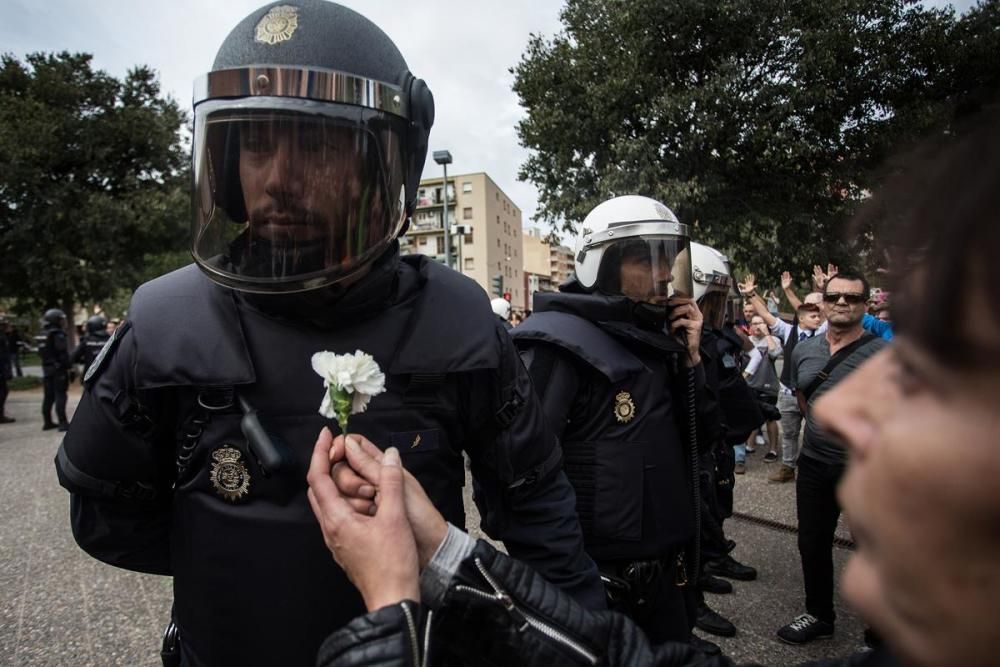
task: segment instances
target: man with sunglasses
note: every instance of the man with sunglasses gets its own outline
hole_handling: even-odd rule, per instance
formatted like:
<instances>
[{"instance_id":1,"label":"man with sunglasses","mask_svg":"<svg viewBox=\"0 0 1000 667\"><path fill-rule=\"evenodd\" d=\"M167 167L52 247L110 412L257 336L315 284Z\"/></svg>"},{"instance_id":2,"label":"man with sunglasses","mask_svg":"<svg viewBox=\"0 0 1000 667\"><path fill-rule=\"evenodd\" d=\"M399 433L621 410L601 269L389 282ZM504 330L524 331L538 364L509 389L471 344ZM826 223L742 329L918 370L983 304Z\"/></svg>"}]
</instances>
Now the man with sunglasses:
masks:
<instances>
[{"instance_id":1,"label":"man with sunglasses","mask_svg":"<svg viewBox=\"0 0 1000 667\"><path fill-rule=\"evenodd\" d=\"M798 461L796 491L799 532L798 540L806 597L806 612L777 631L778 637L787 643L801 644L833 635L835 618L833 599L834 584L832 551L834 535L841 509L836 497L836 488L844 470L847 455L842 445L817 425L810 408L817 400L887 344L883 339L866 332L862 324L870 289L867 280L860 274L844 271L832 277L824 287L822 308L827 320L826 332L801 341L795 348L790 359L789 387L794 391L801 413L806 416L805 440Z\"/></svg>"}]
</instances>

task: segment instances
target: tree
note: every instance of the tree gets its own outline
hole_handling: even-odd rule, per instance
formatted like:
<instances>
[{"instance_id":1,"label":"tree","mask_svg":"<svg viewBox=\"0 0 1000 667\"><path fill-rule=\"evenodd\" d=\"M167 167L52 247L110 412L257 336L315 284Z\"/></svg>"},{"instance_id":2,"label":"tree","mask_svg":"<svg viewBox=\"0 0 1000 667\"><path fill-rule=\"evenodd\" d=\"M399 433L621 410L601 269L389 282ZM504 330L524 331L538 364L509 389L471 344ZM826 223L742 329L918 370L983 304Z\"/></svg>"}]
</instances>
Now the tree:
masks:
<instances>
[{"instance_id":1,"label":"tree","mask_svg":"<svg viewBox=\"0 0 1000 667\"><path fill-rule=\"evenodd\" d=\"M74 304L99 302L125 288L132 289L138 284L147 264L165 253L173 253L185 246L189 206L186 156L180 131L186 117L174 100L161 96L155 73L146 67L134 67L122 81L92 68L90 54L30 54L23 63L7 54L0 61L0 296L15 299L15 310L37 313L56 304L70 314Z\"/></svg>"},{"instance_id":2,"label":"tree","mask_svg":"<svg viewBox=\"0 0 1000 667\"><path fill-rule=\"evenodd\" d=\"M870 233L851 246L843 241L846 224L880 178L879 166L895 148L930 130L946 127L963 87L981 87L996 76L996 50L979 62L967 56L977 48L984 53L982 36L996 34L996 1L985 4L958 23L950 10L930 10L903 0L654 0L569 0L561 15L564 31L549 39L534 35L514 72L514 88L528 114L518 127L520 140L531 152L519 175L539 187L539 219L572 231L594 205L613 195L640 193L665 201L693 230L693 237L725 250L740 266L775 279L786 268L804 277L813 263L830 261L848 266L871 246Z\"/></svg>"}]
</instances>

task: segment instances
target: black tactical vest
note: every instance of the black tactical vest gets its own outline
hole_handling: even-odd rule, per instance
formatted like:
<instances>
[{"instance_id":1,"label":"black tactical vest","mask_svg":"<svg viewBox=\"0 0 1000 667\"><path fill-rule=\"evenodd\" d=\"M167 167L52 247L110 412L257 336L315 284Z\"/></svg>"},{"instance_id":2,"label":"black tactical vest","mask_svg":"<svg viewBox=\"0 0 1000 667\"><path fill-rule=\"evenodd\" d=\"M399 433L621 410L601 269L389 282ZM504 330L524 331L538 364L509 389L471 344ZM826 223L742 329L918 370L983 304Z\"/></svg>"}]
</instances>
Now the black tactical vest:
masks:
<instances>
[{"instance_id":1,"label":"black tactical vest","mask_svg":"<svg viewBox=\"0 0 1000 667\"><path fill-rule=\"evenodd\" d=\"M330 631L365 611L358 593L331 558L307 501L305 477L315 439L325 424L338 434L337 424L318 414L324 382L311 368L312 353L325 350L347 354L359 349L373 355L385 373L387 392L373 398L366 412L351 416L349 428L383 447L398 446L405 466L418 478L442 514L455 525L464 526L462 449L482 443L469 443L461 418L474 409L457 390L456 380L464 374L495 370L499 363L495 329L490 318L468 318L461 330L453 326L454 313L484 310L484 295L475 284L421 257L399 260L400 298L375 317L333 328L317 328L281 320L251 307L230 290L215 286L193 265L145 285L135 294L129 316L138 353L135 372L138 390L162 389L177 406L178 476L172 500L171 566L174 576L175 612L186 660L213 665L239 657L235 664L313 664L318 646ZM280 470L264 474L241 429L240 398L252 407L286 462Z\"/></svg>"},{"instance_id":2,"label":"black tactical vest","mask_svg":"<svg viewBox=\"0 0 1000 667\"><path fill-rule=\"evenodd\" d=\"M535 345L548 345L591 371L580 379L581 390L569 415L562 442L565 471L574 487L587 551L596 561L654 559L664 557L693 538L695 523L687 453L679 425L683 401L675 398L675 361L681 346L665 336L646 332L620 322L596 323L572 313L545 311L559 300L577 301L599 297L559 294L537 303L534 314L511 332L517 346L523 350Z\"/></svg>"}]
</instances>

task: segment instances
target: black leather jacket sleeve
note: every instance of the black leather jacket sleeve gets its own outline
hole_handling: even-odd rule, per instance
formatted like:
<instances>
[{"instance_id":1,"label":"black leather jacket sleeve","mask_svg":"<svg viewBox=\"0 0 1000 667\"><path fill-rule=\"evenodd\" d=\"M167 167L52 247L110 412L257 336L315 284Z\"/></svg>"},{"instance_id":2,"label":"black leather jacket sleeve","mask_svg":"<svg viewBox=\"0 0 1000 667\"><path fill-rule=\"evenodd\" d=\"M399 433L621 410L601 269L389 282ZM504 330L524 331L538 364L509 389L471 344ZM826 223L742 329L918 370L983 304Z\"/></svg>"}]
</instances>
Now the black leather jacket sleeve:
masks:
<instances>
[{"instance_id":1,"label":"black leather jacket sleeve","mask_svg":"<svg viewBox=\"0 0 1000 667\"><path fill-rule=\"evenodd\" d=\"M318 664L324 667L378 664L419 665L424 658L431 665L452 660L479 665L517 665L521 667L568 665L731 667L729 659L707 657L685 644L669 643L652 647L640 629L625 616L612 612L593 612L586 610L523 563L508 557L481 540L453 578L441 607L428 614L425 609L421 623L410 623L407 614L416 622L412 603L405 602L359 617L329 637L319 651Z\"/></svg>"}]
</instances>

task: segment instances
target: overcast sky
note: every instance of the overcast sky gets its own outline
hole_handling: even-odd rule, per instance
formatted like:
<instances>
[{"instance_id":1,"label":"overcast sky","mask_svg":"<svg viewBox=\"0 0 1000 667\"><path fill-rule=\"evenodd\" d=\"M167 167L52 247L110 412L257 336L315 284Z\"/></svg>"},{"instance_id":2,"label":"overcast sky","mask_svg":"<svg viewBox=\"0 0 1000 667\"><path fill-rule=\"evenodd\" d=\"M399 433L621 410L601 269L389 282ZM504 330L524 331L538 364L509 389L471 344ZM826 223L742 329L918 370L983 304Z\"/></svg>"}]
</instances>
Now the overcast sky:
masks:
<instances>
[{"instance_id":1,"label":"overcast sky","mask_svg":"<svg viewBox=\"0 0 1000 667\"><path fill-rule=\"evenodd\" d=\"M395 42L415 75L426 80L435 96L437 113L429 150L449 149L454 157L451 173L487 172L524 212L526 227L536 209L536 191L530 184L517 182L516 174L527 153L518 144L514 126L523 113L511 88L512 77L507 70L518 62L531 33L552 35L559 30L560 0L340 0L378 24ZM93 54L95 65L120 78L131 67L143 63L159 71L162 87L190 111L192 81L211 67L216 51L227 34L242 18L267 2L255 0L0 0L3 10L0 22L0 50L20 58L31 51L81 51ZM951 3L960 12L974 4L974 0L958 0ZM425 175L440 175L439 168L429 157ZM950 3L938 0L924 4L943 6Z\"/></svg>"}]
</instances>

